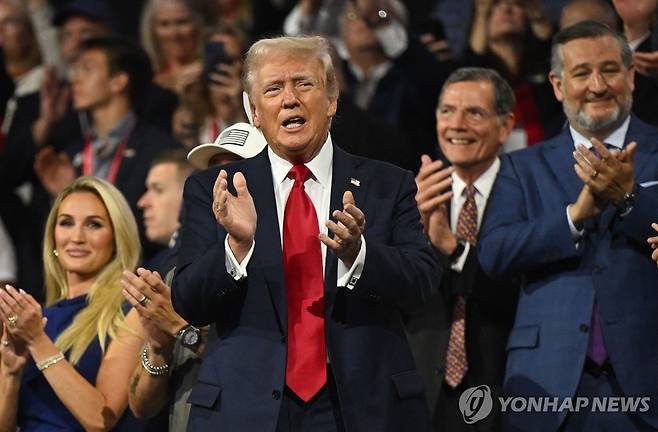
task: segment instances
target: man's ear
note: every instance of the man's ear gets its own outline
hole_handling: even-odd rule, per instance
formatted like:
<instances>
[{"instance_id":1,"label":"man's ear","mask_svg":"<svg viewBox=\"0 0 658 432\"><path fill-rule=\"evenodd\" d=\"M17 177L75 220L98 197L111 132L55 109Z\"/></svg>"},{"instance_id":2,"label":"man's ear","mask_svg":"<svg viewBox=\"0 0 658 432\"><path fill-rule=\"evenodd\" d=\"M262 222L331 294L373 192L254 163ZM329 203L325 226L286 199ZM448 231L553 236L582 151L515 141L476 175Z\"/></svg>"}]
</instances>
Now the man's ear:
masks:
<instances>
[{"instance_id":1,"label":"man's ear","mask_svg":"<svg viewBox=\"0 0 658 432\"><path fill-rule=\"evenodd\" d=\"M550 71L549 76L549 80L553 88L554 94L558 101L562 102L564 98L562 87L562 78L558 75Z\"/></svg>"},{"instance_id":2,"label":"man's ear","mask_svg":"<svg viewBox=\"0 0 658 432\"><path fill-rule=\"evenodd\" d=\"M504 143L506 142L514 127L515 123L515 117L513 113L508 113L504 118L500 120L499 136L498 138L500 143Z\"/></svg>"},{"instance_id":3,"label":"man's ear","mask_svg":"<svg viewBox=\"0 0 658 432\"><path fill-rule=\"evenodd\" d=\"M251 116L253 120L253 124L256 128L260 128L260 121L259 117L258 112L253 102L249 101L251 112Z\"/></svg>"},{"instance_id":4,"label":"man's ear","mask_svg":"<svg viewBox=\"0 0 658 432\"><path fill-rule=\"evenodd\" d=\"M330 99L330 103L328 108L328 112L327 113L328 117L333 118L335 115L337 111L338 99L336 98L334 99Z\"/></svg>"},{"instance_id":5,"label":"man's ear","mask_svg":"<svg viewBox=\"0 0 658 432\"><path fill-rule=\"evenodd\" d=\"M128 92L128 87L130 78L126 72L120 72L110 77L110 88L114 94L118 94L124 92Z\"/></svg>"}]
</instances>

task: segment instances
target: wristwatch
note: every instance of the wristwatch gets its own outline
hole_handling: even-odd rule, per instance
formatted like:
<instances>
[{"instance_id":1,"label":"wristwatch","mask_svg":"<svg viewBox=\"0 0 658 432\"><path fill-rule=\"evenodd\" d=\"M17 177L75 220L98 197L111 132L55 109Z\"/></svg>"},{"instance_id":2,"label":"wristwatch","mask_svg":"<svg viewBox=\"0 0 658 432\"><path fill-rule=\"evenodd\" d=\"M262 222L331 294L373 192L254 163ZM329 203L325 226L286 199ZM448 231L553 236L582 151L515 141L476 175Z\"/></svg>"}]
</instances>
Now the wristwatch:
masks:
<instances>
[{"instance_id":1,"label":"wristwatch","mask_svg":"<svg viewBox=\"0 0 658 432\"><path fill-rule=\"evenodd\" d=\"M465 243L461 241L458 241L457 246L453 252L449 257L450 262L453 263L459 259L464 252L465 248Z\"/></svg>"},{"instance_id":2,"label":"wristwatch","mask_svg":"<svg viewBox=\"0 0 658 432\"><path fill-rule=\"evenodd\" d=\"M201 333L199 329L191 325L188 325L179 331L176 337L180 340L181 345L196 352L200 344L201 340Z\"/></svg>"},{"instance_id":3,"label":"wristwatch","mask_svg":"<svg viewBox=\"0 0 658 432\"><path fill-rule=\"evenodd\" d=\"M625 193L621 200L615 203L614 204L618 211L622 216L629 212L633 207L637 201L638 195L638 188L635 184L633 190Z\"/></svg>"}]
</instances>

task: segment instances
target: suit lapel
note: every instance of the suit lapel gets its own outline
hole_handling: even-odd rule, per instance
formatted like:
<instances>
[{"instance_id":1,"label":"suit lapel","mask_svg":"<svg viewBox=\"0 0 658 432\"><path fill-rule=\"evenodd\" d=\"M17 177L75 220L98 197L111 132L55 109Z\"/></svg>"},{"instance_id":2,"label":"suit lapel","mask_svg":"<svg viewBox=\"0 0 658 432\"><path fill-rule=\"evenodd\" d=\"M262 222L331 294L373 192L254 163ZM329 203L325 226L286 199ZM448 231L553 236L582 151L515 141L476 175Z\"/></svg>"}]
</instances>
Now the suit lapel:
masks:
<instances>
[{"instance_id":1,"label":"suit lapel","mask_svg":"<svg viewBox=\"0 0 658 432\"><path fill-rule=\"evenodd\" d=\"M555 139L546 144L546 148L544 151L544 155L557 181L563 189L568 198L569 202L574 202L582 189L583 183L575 172L574 168L575 160L573 156L574 147L572 138L569 131L569 128L565 128L561 134Z\"/></svg>"},{"instance_id":2,"label":"suit lapel","mask_svg":"<svg viewBox=\"0 0 658 432\"><path fill-rule=\"evenodd\" d=\"M363 210L364 196L364 192L367 186L367 178L359 176L358 163L358 159L350 155L334 145L330 207L329 211L330 215L335 210L342 210L343 206L342 202L342 198L345 191L350 190L354 196L356 206ZM337 277L337 258L333 255L331 251L327 250L325 265L325 291L333 291L336 289Z\"/></svg>"},{"instance_id":3,"label":"suit lapel","mask_svg":"<svg viewBox=\"0 0 658 432\"><path fill-rule=\"evenodd\" d=\"M634 175L636 183L640 183L647 180L657 180L654 178L643 178L644 170L653 166L647 163L654 160L649 156L656 152L656 148L655 141L658 137L655 133L651 134L652 130L645 128L647 127L632 115L628 131L625 138L625 146L633 141L637 141L637 148L634 160Z\"/></svg>"},{"instance_id":4,"label":"suit lapel","mask_svg":"<svg viewBox=\"0 0 658 432\"><path fill-rule=\"evenodd\" d=\"M253 159L253 163L248 165L249 169L245 174L248 181L248 185L251 195L256 198L255 203L257 215L256 248L252 258L263 270L263 276L267 284L271 301L278 319L280 328L283 334L287 334L287 303L279 225L270 163L266 147L260 154Z\"/></svg>"}]
</instances>

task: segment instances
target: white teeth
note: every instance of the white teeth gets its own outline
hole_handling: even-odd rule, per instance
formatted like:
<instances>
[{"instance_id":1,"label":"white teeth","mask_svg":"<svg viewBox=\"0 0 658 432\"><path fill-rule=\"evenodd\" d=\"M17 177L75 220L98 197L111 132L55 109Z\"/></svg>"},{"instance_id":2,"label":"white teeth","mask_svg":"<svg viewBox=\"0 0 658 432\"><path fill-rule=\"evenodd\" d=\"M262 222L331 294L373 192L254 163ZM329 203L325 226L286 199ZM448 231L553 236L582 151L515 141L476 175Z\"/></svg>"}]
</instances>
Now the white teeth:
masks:
<instances>
[{"instance_id":1,"label":"white teeth","mask_svg":"<svg viewBox=\"0 0 658 432\"><path fill-rule=\"evenodd\" d=\"M284 127L288 129L292 129L297 128L302 126L302 123L288 123L288 124L284 126Z\"/></svg>"},{"instance_id":2,"label":"white teeth","mask_svg":"<svg viewBox=\"0 0 658 432\"><path fill-rule=\"evenodd\" d=\"M450 142L454 144L460 145L464 145L470 143L470 140L466 139L450 139Z\"/></svg>"}]
</instances>

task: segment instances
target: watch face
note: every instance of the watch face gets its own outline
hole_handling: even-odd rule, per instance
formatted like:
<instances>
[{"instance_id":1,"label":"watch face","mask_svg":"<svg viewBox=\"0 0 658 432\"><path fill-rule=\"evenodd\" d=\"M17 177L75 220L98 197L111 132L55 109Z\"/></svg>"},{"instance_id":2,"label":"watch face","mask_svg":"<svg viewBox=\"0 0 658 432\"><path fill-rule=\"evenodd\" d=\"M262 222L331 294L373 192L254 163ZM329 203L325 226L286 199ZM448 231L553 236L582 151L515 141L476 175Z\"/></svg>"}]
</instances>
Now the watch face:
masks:
<instances>
[{"instance_id":1,"label":"watch face","mask_svg":"<svg viewBox=\"0 0 658 432\"><path fill-rule=\"evenodd\" d=\"M184 346L189 346L187 347L195 346L199 341L199 334L197 330L191 327L185 329L182 335L181 342Z\"/></svg>"}]
</instances>

